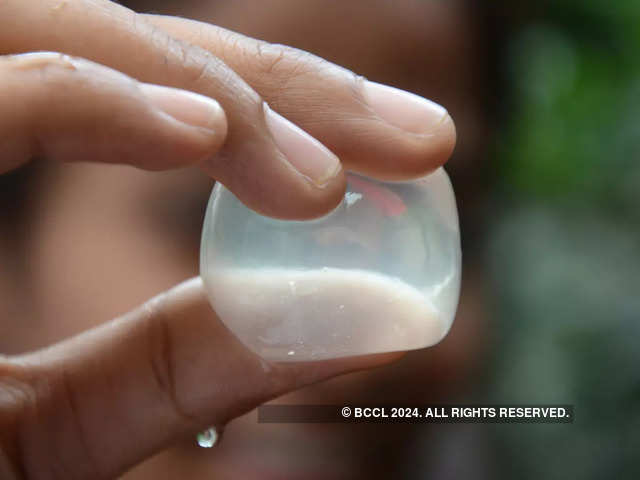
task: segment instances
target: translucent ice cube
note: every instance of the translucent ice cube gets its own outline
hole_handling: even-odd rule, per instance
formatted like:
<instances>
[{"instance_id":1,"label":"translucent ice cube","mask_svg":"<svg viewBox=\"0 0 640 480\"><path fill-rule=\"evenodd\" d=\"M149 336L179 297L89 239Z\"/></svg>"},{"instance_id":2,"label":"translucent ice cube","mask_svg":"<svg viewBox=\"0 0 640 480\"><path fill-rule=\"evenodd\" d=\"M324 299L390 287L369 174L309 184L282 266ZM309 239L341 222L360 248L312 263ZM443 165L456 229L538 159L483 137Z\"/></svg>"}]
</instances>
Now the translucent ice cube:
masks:
<instances>
[{"instance_id":1,"label":"translucent ice cube","mask_svg":"<svg viewBox=\"0 0 640 480\"><path fill-rule=\"evenodd\" d=\"M341 204L326 216L308 221L287 221L264 217L247 208L228 190L219 183L214 187L206 214L201 244L201 275L213 307L221 319L249 349L267 359L281 361L316 360L354 355L421 348L435 344L445 336L454 318L459 295L461 256L457 211L452 187L444 170L440 168L427 177L411 182L382 182L349 173L347 191Z\"/></svg>"}]
</instances>

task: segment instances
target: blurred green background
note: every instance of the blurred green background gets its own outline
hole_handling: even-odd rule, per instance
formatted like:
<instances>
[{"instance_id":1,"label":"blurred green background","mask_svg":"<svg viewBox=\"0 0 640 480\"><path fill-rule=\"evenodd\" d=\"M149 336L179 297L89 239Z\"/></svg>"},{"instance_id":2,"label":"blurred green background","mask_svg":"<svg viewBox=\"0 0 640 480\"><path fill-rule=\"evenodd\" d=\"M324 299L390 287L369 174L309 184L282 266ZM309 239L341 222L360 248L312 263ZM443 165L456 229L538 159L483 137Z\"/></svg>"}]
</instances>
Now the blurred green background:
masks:
<instances>
[{"instance_id":1,"label":"blurred green background","mask_svg":"<svg viewBox=\"0 0 640 480\"><path fill-rule=\"evenodd\" d=\"M640 1L561 0L503 5L499 14L510 20L499 66L508 93L501 106L492 164L495 171L491 218L486 234L486 263L490 287L495 339L483 376L487 381L486 399L498 402L565 402L575 404L575 423L569 426L499 426L489 429L495 441L493 450L502 459L499 478L640 478L640 347L640 120Z\"/></svg>"}]
</instances>

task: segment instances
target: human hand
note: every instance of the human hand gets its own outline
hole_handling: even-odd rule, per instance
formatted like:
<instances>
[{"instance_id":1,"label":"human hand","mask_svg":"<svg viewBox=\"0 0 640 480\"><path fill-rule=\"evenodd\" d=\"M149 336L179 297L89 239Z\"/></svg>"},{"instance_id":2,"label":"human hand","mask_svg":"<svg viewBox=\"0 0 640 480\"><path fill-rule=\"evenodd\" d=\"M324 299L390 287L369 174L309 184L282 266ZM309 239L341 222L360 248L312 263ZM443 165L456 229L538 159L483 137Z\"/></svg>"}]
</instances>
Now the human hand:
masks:
<instances>
[{"instance_id":1,"label":"human hand","mask_svg":"<svg viewBox=\"0 0 640 480\"><path fill-rule=\"evenodd\" d=\"M106 1L4 1L0 1L0 54L0 88L0 172L14 168L37 155L60 161L87 160L124 163L151 170L195 165L222 182L251 207L265 214L286 218L308 218L327 212L343 197L344 173L333 154L268 109L263 101L319 139L338 156L345 167L382 178L408 178L423 175L445 161L453 147L456 131L443 108L371 83L305 52L260 42L211 26L181 19L139 15ZM181 437L211 424L220 425L271 398L310 383L353 370L378 365L397 357L392 354L301 364L271 364L248 352L224 327L207 304L199 279L193 279L113 322L45 350L0 360L0 477L111 477ZM60 53L12 54L49 49ZM158 86L160 84L197 93L203 96Z\"/></svg>"}]
</instances>

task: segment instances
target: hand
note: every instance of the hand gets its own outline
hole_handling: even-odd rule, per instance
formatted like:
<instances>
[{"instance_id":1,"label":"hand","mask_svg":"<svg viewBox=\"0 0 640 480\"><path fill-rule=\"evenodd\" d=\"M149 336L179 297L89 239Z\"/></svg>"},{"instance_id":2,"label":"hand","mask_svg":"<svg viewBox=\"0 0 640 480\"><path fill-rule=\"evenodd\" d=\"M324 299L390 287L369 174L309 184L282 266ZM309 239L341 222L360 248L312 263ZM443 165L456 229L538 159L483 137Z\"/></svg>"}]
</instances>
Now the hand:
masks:
<instances>
[{"instance_id":1,"label":"hand","mask_svg":"<svg viewBox=\"0 0 640 480\"><path fill-rule=\"evenodd\" d=\"M195 165L227 186L250 207L262 213L283 218L308 218L326 213L342 199L345 183L343 167L390 180L422 176L446 161L455 143L455 126L443 108L417 97L370 82L306 52L254 40L210 25L169 17L143 16L104 0L52 1L0 0L0 69L0 172L8 171L39 155L57 161L118 162L155 170ZM388 354L310 363L270 364L248 351L228 332L208 305L199 279L192 279L112 322L42 351L0 360L0 478L25 477L101 478L114 476L186 434L192 434L211 424L220 425L272 398L328 377L389 362L400 354Z\"/></svg>"}]
</instances>

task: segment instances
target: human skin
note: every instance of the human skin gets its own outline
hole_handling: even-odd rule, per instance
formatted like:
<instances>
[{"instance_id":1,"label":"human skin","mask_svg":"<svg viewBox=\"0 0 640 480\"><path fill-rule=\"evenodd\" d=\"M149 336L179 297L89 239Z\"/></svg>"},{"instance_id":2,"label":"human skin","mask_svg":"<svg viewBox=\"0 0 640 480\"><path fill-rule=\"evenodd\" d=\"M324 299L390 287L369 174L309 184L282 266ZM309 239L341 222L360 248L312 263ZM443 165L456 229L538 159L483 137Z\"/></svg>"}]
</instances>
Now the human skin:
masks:
<instances>
[{"instance_id":1,"label":"human skin","mask_svg":"<svg viewBox=\"0 0 640 480\"><path fill-rule=\"evenodd\" d=\"M10 170L39 155L58 162L78 161L121 162L151 170L193 166L224 183L249 205L263 213L284 218L312 218L333 208L344 192L343 167L385 179L411 178L427 173L447 160L456 139L453 123L444 110L405 96L390 103L372 98L364 79L302 51L250 40L211 26L179 19L142 16L108 2L0 1L0 113L0 172ZM112 322L42 351L2 359L0 370L0 472L3 476L89 478L114 476L182 436L211 424L221 424L273 397L332 376L389 362L400 354L392 354L292 365L269 364L247 351L225 330L205 300L199 279L192 279ZM341 159L337 169L328 167L334 156L303 134L281 132L291 128L267 113L263 101L276 106ZM316 159L312 166L290 156ZM149 84L170 86L180 90L162 89ZM207 98L182 93L182 88ZM57 52L16 55L43 50Z\"/></svg>"}]
</instances>

